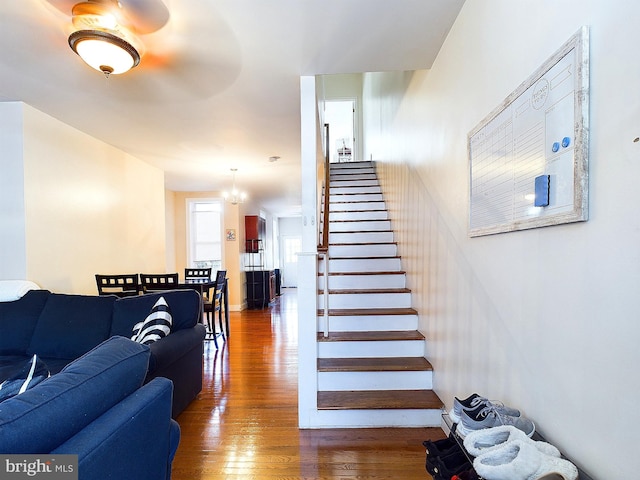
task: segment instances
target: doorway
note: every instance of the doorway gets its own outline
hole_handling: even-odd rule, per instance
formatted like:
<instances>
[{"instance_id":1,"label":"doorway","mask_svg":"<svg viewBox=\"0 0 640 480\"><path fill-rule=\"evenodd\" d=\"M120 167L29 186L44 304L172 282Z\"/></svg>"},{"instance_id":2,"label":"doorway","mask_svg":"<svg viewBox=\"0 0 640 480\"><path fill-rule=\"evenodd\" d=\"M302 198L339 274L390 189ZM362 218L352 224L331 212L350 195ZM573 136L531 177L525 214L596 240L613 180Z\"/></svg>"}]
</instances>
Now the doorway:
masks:
<instances>
[{"instance_id":1,"label":"doorway","mask_svg":"<svg viewBox=\"0 0 640 480\"><path fill-rule=\"evenodd\" d=\"M354 161L357 157L355 135L355 111L356 103L355 99L345 99L341 100L329 100L325 101L325 123L329 124L330 156L331 163Z\"/></svg>"},{"instance_id":2,"label":"doorway","mask_svg":"<svg viewBox=\"0 0 640 480\"><path fill-rule=\"evenodd\" d=\"M282 248L282 276L281 283L284 288L293 288L297 287L298 281L297 277L298 267L298 254L301 250L302 246L302 241L301 236L287 235L281 236Z\"/></svg>"}]
</instances>

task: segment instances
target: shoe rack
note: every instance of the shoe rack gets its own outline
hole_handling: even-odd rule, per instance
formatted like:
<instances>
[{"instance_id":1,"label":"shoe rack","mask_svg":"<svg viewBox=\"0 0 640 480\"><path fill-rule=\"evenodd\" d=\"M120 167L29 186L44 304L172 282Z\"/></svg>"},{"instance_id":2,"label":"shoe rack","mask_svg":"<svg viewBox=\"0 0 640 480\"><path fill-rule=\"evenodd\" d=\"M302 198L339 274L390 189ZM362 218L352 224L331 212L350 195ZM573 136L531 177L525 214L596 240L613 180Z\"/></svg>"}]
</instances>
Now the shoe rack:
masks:
<instances>
[{"instance_id":1,"label":"shoe rack","mask_svg":"<svg viewBox=\"0 0 640 480\"><path fill-rule=\"evenodd\" d=\"M469 460L473 464L474 457L469 454L464 447L463 439L458 434L456 430L457 425L452 420L447 411L443 408L442 415L443 422L446 427L453 436L458 444ZM578 480L595 480L579 468L577 464L567 457L562 452L562 458L571 461L578 469ZM536 430L531 438L537 441L542 441L550 443ZM485 480L484 478L479 476L480 480Z\"/></svg>"}]
</instances>

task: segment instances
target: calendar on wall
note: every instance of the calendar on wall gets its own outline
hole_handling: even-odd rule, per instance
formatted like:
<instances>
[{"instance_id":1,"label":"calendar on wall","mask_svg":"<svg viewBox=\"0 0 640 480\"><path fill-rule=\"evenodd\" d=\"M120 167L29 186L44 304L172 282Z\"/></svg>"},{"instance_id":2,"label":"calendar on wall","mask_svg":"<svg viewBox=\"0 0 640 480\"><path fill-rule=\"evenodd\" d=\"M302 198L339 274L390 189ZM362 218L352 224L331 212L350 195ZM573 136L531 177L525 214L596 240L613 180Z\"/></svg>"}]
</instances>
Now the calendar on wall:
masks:
<instances>
[{"instance_id":1,"label":"calendar on wall","mask_svg":"<svg viewBox=\"0 0 640 480\"><path fill-rule=\"evenodd\" d=\"M588 127L589 71L588 32L587 26L579 31L474 129L468 134L468 149L470 172L469 235L473 237L588 220Z\"/></svg>"}]
</instances>

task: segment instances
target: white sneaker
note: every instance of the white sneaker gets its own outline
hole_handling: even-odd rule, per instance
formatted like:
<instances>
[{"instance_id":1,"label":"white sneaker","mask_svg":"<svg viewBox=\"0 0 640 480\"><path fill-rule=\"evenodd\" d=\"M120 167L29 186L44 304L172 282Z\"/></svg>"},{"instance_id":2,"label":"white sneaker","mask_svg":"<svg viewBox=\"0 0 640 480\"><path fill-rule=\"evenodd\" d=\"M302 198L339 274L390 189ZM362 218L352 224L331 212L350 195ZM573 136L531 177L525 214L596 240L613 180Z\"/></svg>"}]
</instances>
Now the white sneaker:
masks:
<instances>
[{"instance_id":1,"label":"white sneaker","mask_svg":"<svg viewBox=\"0 0 640 480\"><path fill-rule=\"evenodd\" d=\"M561 455L558 449L554 446L545 442L532 440L521 430L511 425L504 425L470 432L464 439L464 444L465 448L470 455L476 457L488 452L501 448L506 444L515 440L520 440L525 443L529 443L543 453L555 457L560 457Z\"/></svg>"},{"instance_id":2,"label":"white sneaker","mask_svg":"<svg viewBox=\"0 0 640 480\"><path fill-rule=\"evenodd\" d=\"M561 480L577 480L578 476L577 468L569 461L542 453L532 445L519 440L515 440L505 444L500 448L485 453L475 458L473 465L476 472L486 480L540 480L554 474Z\"/></svg>"}]
</instances>

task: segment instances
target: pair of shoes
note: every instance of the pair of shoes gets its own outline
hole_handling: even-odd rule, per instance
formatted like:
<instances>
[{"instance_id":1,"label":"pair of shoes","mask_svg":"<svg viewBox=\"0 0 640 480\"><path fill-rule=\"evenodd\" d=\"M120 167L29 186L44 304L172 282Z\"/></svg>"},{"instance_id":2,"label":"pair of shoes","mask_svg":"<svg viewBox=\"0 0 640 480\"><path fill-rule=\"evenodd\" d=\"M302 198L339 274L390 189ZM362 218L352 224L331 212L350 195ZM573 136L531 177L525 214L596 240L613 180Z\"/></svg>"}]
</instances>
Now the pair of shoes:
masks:
<instances>
[{"instance_id":1,"label":"pair of shoes","mask_svg":"<svg viewBox=\"0 0 640 480\"><path fill-rule=\"evenodd\" d=\"M422 442L424 447L425 447L427 456L429 456L434 458L451 452L455 448L459 448L459 445L451 434L447 438L434 441L427 440Z\"/></svg>"},{"instance_id":2,"label":"pair of shoes","mask_svg":"<svg viewBox=\"0 0 640 480\"><path fill-rule=\"evenodd\" d=\"M458 450L442 456L435 458L432 464L432 469L433 473L429 472L432 476L434 480L449 480L454 476L464 471L467 471L472 468L472 463L463 450L460 447Z\"/></svg>"},{"instance_id":3,"label":"pair of shoes","mask_svg":"<svg viewBox=\"0 0 640 480\"><path fill-rule=\"evenodd\" d=\"M435 441L427 441L423 442L427 452L426 463L426 470L432 476L434 480L450 480L456 474L462 471L470 469L472 466L471 462L457 441L451 435L446 439Z\"/></svg>"},{"instance_id":4,"label":"pair of shoes","mask_svg":"<svg viewBox=\"0 0 640 480\"><path fill-rule=\"evenodd\" d=\"M479 405L476 409L469 411L463 410L461 416L461 420L456 430L459 436L463 438L473 431L504 425L511 425L522 431L530 438L535 431L535 424L530 420L521 416L512 416L501 413L494 405Z\"/></svg>"},{"instance_id":5,"label":"pair of shoes","mask_svg":"<svg viewBox=\"0 0 640 480\"><path fill-rule=\"evenodd\" d=\"M436 475L437 469L437 465L436 461L440 458L453 453L461 451L460 446L451 435L448 438L434 441L424 441L423 444L426 450L426 464L425 466L428 473L433 476Z\"/></svg>"},{"instance_id":6,"label":"pair of shoes","mask_svg":"<svg viewBox=\"0 0 640 480\"><path fill-rule=\"evenodd\" d=\"M476 457L488 452L496 450L513 441L518 440L532 445L542 453L559 458L561 455L558 449L554 446L545 442L532 440L522 431L511 425L502 425L495 427L474 431L469 433L464 439L464 447L471 456Z\"/></svg>"},{"instance_id":7,"label":"pair of shoes","mask_svg":"<svg viewBox=\"0 0 640 480\"><path fill-rule=\"evenodd\" d=\"M461 420L462 411L471 411L476 409L480 406L486 406L493 405L500 414L516 417L520 416L520 412L516 409L507 407L500 403L491 401L486 398L481 396L476 393L474 393L465 399L459 399L458 397L454 397L453 409L449 412L449 416L454 423L459 423Z\"/></svg>"},{"instance_id":8,"label":"pair of shoes","mask_svg":"<svg viewBox=\"0 0 640 480\"><path fill-rule=\"evenodd\" d=\"M577 468L570 462L561 458L543 453L534 444L520 440L513 440L494 450L487 451L474 459L473 465L476 472L486 480L539 480L556 478L560 480L577 480L578 476Z\"/></svg>"}]
</instances>

